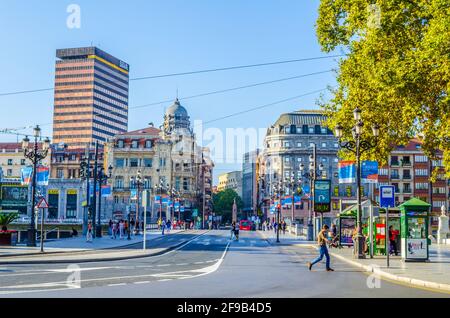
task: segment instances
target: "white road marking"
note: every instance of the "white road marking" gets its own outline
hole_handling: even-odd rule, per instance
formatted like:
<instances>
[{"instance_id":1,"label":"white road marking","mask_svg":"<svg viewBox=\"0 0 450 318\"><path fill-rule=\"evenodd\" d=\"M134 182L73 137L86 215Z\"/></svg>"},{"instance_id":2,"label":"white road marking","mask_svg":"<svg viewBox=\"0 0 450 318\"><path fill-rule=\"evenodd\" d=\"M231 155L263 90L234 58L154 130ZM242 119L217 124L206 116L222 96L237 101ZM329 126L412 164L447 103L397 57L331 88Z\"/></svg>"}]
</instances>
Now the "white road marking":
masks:
<instances>
[{"instance_id":1,"label":"white road marking","mask_svg":"<svg viewBox=\"0 0 450 318\"><path fill-rule=\"evenodd\" d=\"M204 264L206 262L195 262L194 264L198 265L199 264Z\"/></svg>"},{"instance_id":2,"label":"white road marking","mask_svg":"<svg viewBox=\"0 0 450 318\"><path fill-rule=\"evenodd\" d=\"M160 264L162 265L157 265L157 267L167 267L172 265L170 264Z\"/></svg>"},{"instance_id":3,"label":"white road marking","mask_svg":"<svg viewBox=\"0 0 450 318\"><path fill-rule=\"evenodd\" d=\"M139 284L147 284L151 282L149 281L143 281L139 282L135 282L134 284L138 285Z\"/></svg>"},{"instance_id":4,"label":"white road marking","mask_svg":"<svg viewBox=\"0 0 450 318\"><path fill-rule=\"evenodd\" d=\"M172 281L171 280L173 279L161 279L163 280L158 280L158 282Z\"/></svg>"},{"instance_id":5,"label":"white road marking","mask_svg":"<svg viewBox=\"0 0 450 318\"><path fill-rule=\"evenodd\" d=\"M118 280L134 278L153 277L161 277L161 275L168 276L173 276L180 277L177 279L183 279L194 278L210 274L216 271L220 267L229 248L231 242L229 242L226 247L221 257L216 264L203 268L194 270L182 271L167 273L140 275L114 277L110 277L98 278L82 280L81 283L110 280ZM3 286L0 288L11 289L25 288L46 287L51 287L64 286L67 288L51 289L32 290L18 291L0 291L0 294L27 293L34 292L55 291L75 288L71 285L69 285L65 282L43 283L29 285L25 285ZM170 253L180 249L194 241L196 239L192 239L179 247L164 254L158 256L166 255ZM107 286L117 286L126 285L124 282L119 284L111 284ZM183 273L199 273L198 275L194 275L180 274ZM157 281L169 281L173 279L163 279ZM200 235L201 237L209 232L206 232Z\"/></svg>"},{"instance_id":6,"label":"white road marking","mask_svg":"<svg viewBox=\"0 0 450 318\"><path fill-rule=\"evenodd\" d=\"M110 284L107 286L111 287L120 286L124 286L127 284L123 283L120 283L116 284Z\"/></svg>"},{"instance_id":7,"label":"white road marking","mask_svg":"<svg viewBox=\"0 0 450 318\"><path fill-rule=\"evenodd\" d=\"M176 264L176 266L185 266L190 264L187 263L179 263L181 264Z\"/></svg>"}]
</instances>

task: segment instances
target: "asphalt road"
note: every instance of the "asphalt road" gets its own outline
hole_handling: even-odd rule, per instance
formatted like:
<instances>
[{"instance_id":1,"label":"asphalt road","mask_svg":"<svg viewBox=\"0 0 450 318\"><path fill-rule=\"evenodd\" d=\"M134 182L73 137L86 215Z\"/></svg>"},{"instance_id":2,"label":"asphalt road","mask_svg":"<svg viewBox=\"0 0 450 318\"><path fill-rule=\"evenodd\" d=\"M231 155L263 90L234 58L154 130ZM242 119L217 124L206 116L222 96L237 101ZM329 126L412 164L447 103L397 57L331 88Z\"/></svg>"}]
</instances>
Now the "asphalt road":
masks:
<instances>
[{"instance_id":1,"label":"asphalt road","mask_svg":"<svg viewBox=\"0 0 450 318\"><path fill-rule=\"evenodd\" d=\"M319 264L310 272L306 266L306 262L316 257L316 250L285 245L281 246L271 245L255 232L242 232L240 241L229 241L229 231L210 231L204 235L194 238L177 249L163 255L147 258L108 262L74 264L69 268L65 265L25 265L0 267L0 297L56 297L60 298L87 297L139 298L148 297L166 298L207 297L223 298L234 297L418 297L450 297L448 294L443 294L382 281L379 286L367 283L369 276L360 270L340 261L332 260L332 265L336 272L325 272L325 264ZM170 240L186 240L186 236L193 233L185 233L161 238L162 242Z\"/></svg>"}]
</instances>

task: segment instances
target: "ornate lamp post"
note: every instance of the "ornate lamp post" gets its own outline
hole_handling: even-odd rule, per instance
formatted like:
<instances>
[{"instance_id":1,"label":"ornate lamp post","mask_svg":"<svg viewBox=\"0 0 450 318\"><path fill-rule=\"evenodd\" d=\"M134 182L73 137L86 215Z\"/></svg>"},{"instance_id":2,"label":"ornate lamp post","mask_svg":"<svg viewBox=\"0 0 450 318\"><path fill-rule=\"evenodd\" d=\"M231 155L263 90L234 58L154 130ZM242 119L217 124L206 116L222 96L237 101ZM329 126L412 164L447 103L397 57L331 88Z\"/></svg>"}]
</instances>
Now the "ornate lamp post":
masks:
<instances>
[{"instance_id":1,"label":"ornate lamp post","mask_svg":"<svg viewBox=\"0 0 450 318\"><path fill-rule=\"evenodd\" d=\"M27 246L36 246L35 219L35 215L34 211L36 203L36 176L37 164L43 159L47 157L50 145L50 141L48 137L44 140L42 147L42 151L38 149L38 140L41 136L41 130L38 125L33 129L34 142L34 146L32 149L28 149L30 141L28 137L25 137L22 142L22 147L24 151L24 156L31 161L33 165L32 180L31 208L31 219L30 226L28 230L28 239Z\"/></svg>"},{"instance_id":2,"label":"ornate lamp post","mask_svg":"<svg viewBox=\"0 0 450 318\"><path fill-rule=\"evenodd\" d=\"M280 180L279 182L275 182L272 186L273 199L275 200L278 199L279 201L277 207L276 205L277 213L277 241L275 242L279 243L280 242L279 237L280 230L281 212L281 200L283 192L284 192L283 185L282 181Z\"/></svg>"},{"instance_id":3,"label":"ornate lamp post","mask_svg":"<svg viewBox=\"0 0 450 318\"><path fill-rule=\"evenodd\" d=\"M135 179L131 178L130 183L134 183L136 187L137 192L136 195L136 206L135 233L138 234L139 232L138 225L139 223L140 207L139 205L141 192L144 185L144 182L143 182L141 170L137 170L137 175Z\"/></svg>"},{"instance_id":4,"label":"ornate lamp post","mask_svg":"<svg viewBox=\"0 0 450 318\"><path fill-rule=\"evenodd\" d=\"M167 188L164 185L162 179L158 185L157 183L154 187L154 189L155 197L159 192L160 196L159 205L160 205L159 210L159 218L162 222L162 195L163 191ZM167 187L168 189L168 186Z\"/></svg>"},{"instance_id":5,"label":"ornate lamp post","mask_svg":"<svg viewBox=\"0 0 450 318\"><path fill-rule=\"evenodd\" d=\"M106 184L106 181L112 177L112 173L113 167L110 165L108 168L108 174L107 176L104 172L103 167L100 167L98 173L97 178L99 183L99 187L98 202L99 200L98 207L98 222L96 230L96 237L102 237L101 213L102 197L101 191L103 183L104 184Z\"/></svg>"},{"instance_id":6,"label":"ornate lamp post","mask_svg":"<svg viewBox=\"0 0 450 318\"><path fill-rule=\"evenodd\" d=\"M306 166L302 163L299 167L301 175L303 180L309 181L310 189L310 193L308 223L308 227L307 240L311 242L314 238L313 211L314 203L314 182L318 177L322 177L324 168L323 164L319 165L317 170L317 160L316 147L314 143L313 148L313 152L309 158L309 167L307 172L304 174Z\"/></svg>"},{"instance_id":7,"label":"ornate lamp post","mask_svg":"<svg viewBox=\"0 0 450 318\"><path fill-rule=\"evenodd\" d=\"M297 178L295 172L292 172L291 178L286 178L285 183L287 186L291 195L292 202L291 213L291 226L293 225L295 216L295 194L301 192L301 178Z\"/></svg>"},{"instance_id":8,"label":"ornate lamp post","mask_svg":"<svg viewBox=\"0 0 450 318\"><path fill-rule=\"evenodd\" d=\"M340 147L354 153L356 157L356 162L357 208L357 223L358 231L356 243L356 251L355 256L359 259L365 258L364 247L364 237L362 231L362 219L361 196L361 155L365 152L376 147L376 142L379 135L380 126L375 123L372 127L372 133L375 141L369 140L363 140L362 137L364 124L361 117L361 110L357 107L353 112L355 123L355 125L352 129L352 134L353 140L347 141L343 141L343 128L341 125L337 125L335 129L335 134L339 141Z\"/></svg>"}]
</instances>

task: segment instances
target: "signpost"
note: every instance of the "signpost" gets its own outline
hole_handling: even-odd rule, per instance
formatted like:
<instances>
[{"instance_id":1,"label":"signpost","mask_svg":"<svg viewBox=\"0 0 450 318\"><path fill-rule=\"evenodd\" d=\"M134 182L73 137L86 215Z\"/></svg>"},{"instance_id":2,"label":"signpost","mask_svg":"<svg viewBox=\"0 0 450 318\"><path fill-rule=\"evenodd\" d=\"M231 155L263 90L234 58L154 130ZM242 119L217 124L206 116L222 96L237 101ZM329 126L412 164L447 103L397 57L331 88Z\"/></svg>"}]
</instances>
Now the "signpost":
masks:
<instances>
[{"instance_id":1,"label":"signpost","mask_svg":"<svg viewBox=\"0 0 450 318\"><path fill-rule=\"evenodd\" d=\"M330 212L331 210L331 180L314 180L314 211L321 213L320 225L319 228L323 227L323 213Z\"/></svg>"},{"instance_id":2,"label":"signpost","mask_svg":"<svg viewBox=\"0 0 450 318\"><path fill-rule=\"evenodd\" d=\"M387 267L389 267L389 224L389 208L391 207L395 207L395 187L393 186L380 186L380 206L386 209L385 233L385 239L387 262Z\"/></svg>"},{"instance_id":3,"label":"signpost","mask_svg":"<svg viewBox=\"0 0 450 318\"><path fill-rule=\"evenodd\" d=\"M41 198L37 205L36 204L36 208L41 209L41 227L40 246L40 252L43 253L44 251L43 247L44 237L44 229L43 231L44 225L44 219L45 215L44 211L46 208L47 210L49 206L45 198Z\"/></svg>"}]
</instances>

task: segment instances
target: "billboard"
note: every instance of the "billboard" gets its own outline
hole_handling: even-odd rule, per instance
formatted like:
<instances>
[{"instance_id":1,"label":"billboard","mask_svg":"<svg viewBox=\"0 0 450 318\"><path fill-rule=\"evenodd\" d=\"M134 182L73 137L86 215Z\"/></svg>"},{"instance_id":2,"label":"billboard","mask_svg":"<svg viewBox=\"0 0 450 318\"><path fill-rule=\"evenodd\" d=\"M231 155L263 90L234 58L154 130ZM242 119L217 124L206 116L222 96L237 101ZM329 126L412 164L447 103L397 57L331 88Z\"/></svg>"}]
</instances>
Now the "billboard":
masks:
<instances>
[{"instance_id":1,"label":"billboard","mask_svg":"<svg viewBox=\"0 0 450 318\"><path fill-rule=\"evenodd\" d=\"M3 206L27 206L28 202L28 188L27 186L15 185L2 185L2 191L1 195L2 203Z\"/></svg>"},{"instance_id":2,"label":"billboard","mask_svg":"<svg viewBox=\"0 0 450 318\"><path fill-rule=\"evenodd\" d=\"M378 183L378 162L376 161L364 161L362 162L361 171L361 178L362 178L361 182L364 183Z\"/></svg>"},{"instance_id":3,"label":"billboard","mask_svg":"<svg viewBox=\"0 0 450 318\"><path fill-rule=\"evenodd\" d=\"M36 181L37 185L43 186L47 186L48 185L49 175L49 168L44 166L38 166L37 168ZM21 184L24 185L28 185L31 183L33 175L33 168L32 166L28 166L21 169Z\"/></svg>"},{"instance_id":4,"label":"billboard","mask_svg":"<svg viewBox=\"0 0 450 318\"><path fill-rule=\"evenodd\" d=\"M314 185L314 211L322 213L331 211L331 180L315 180Z\"/></svg>"}]
</instances>

